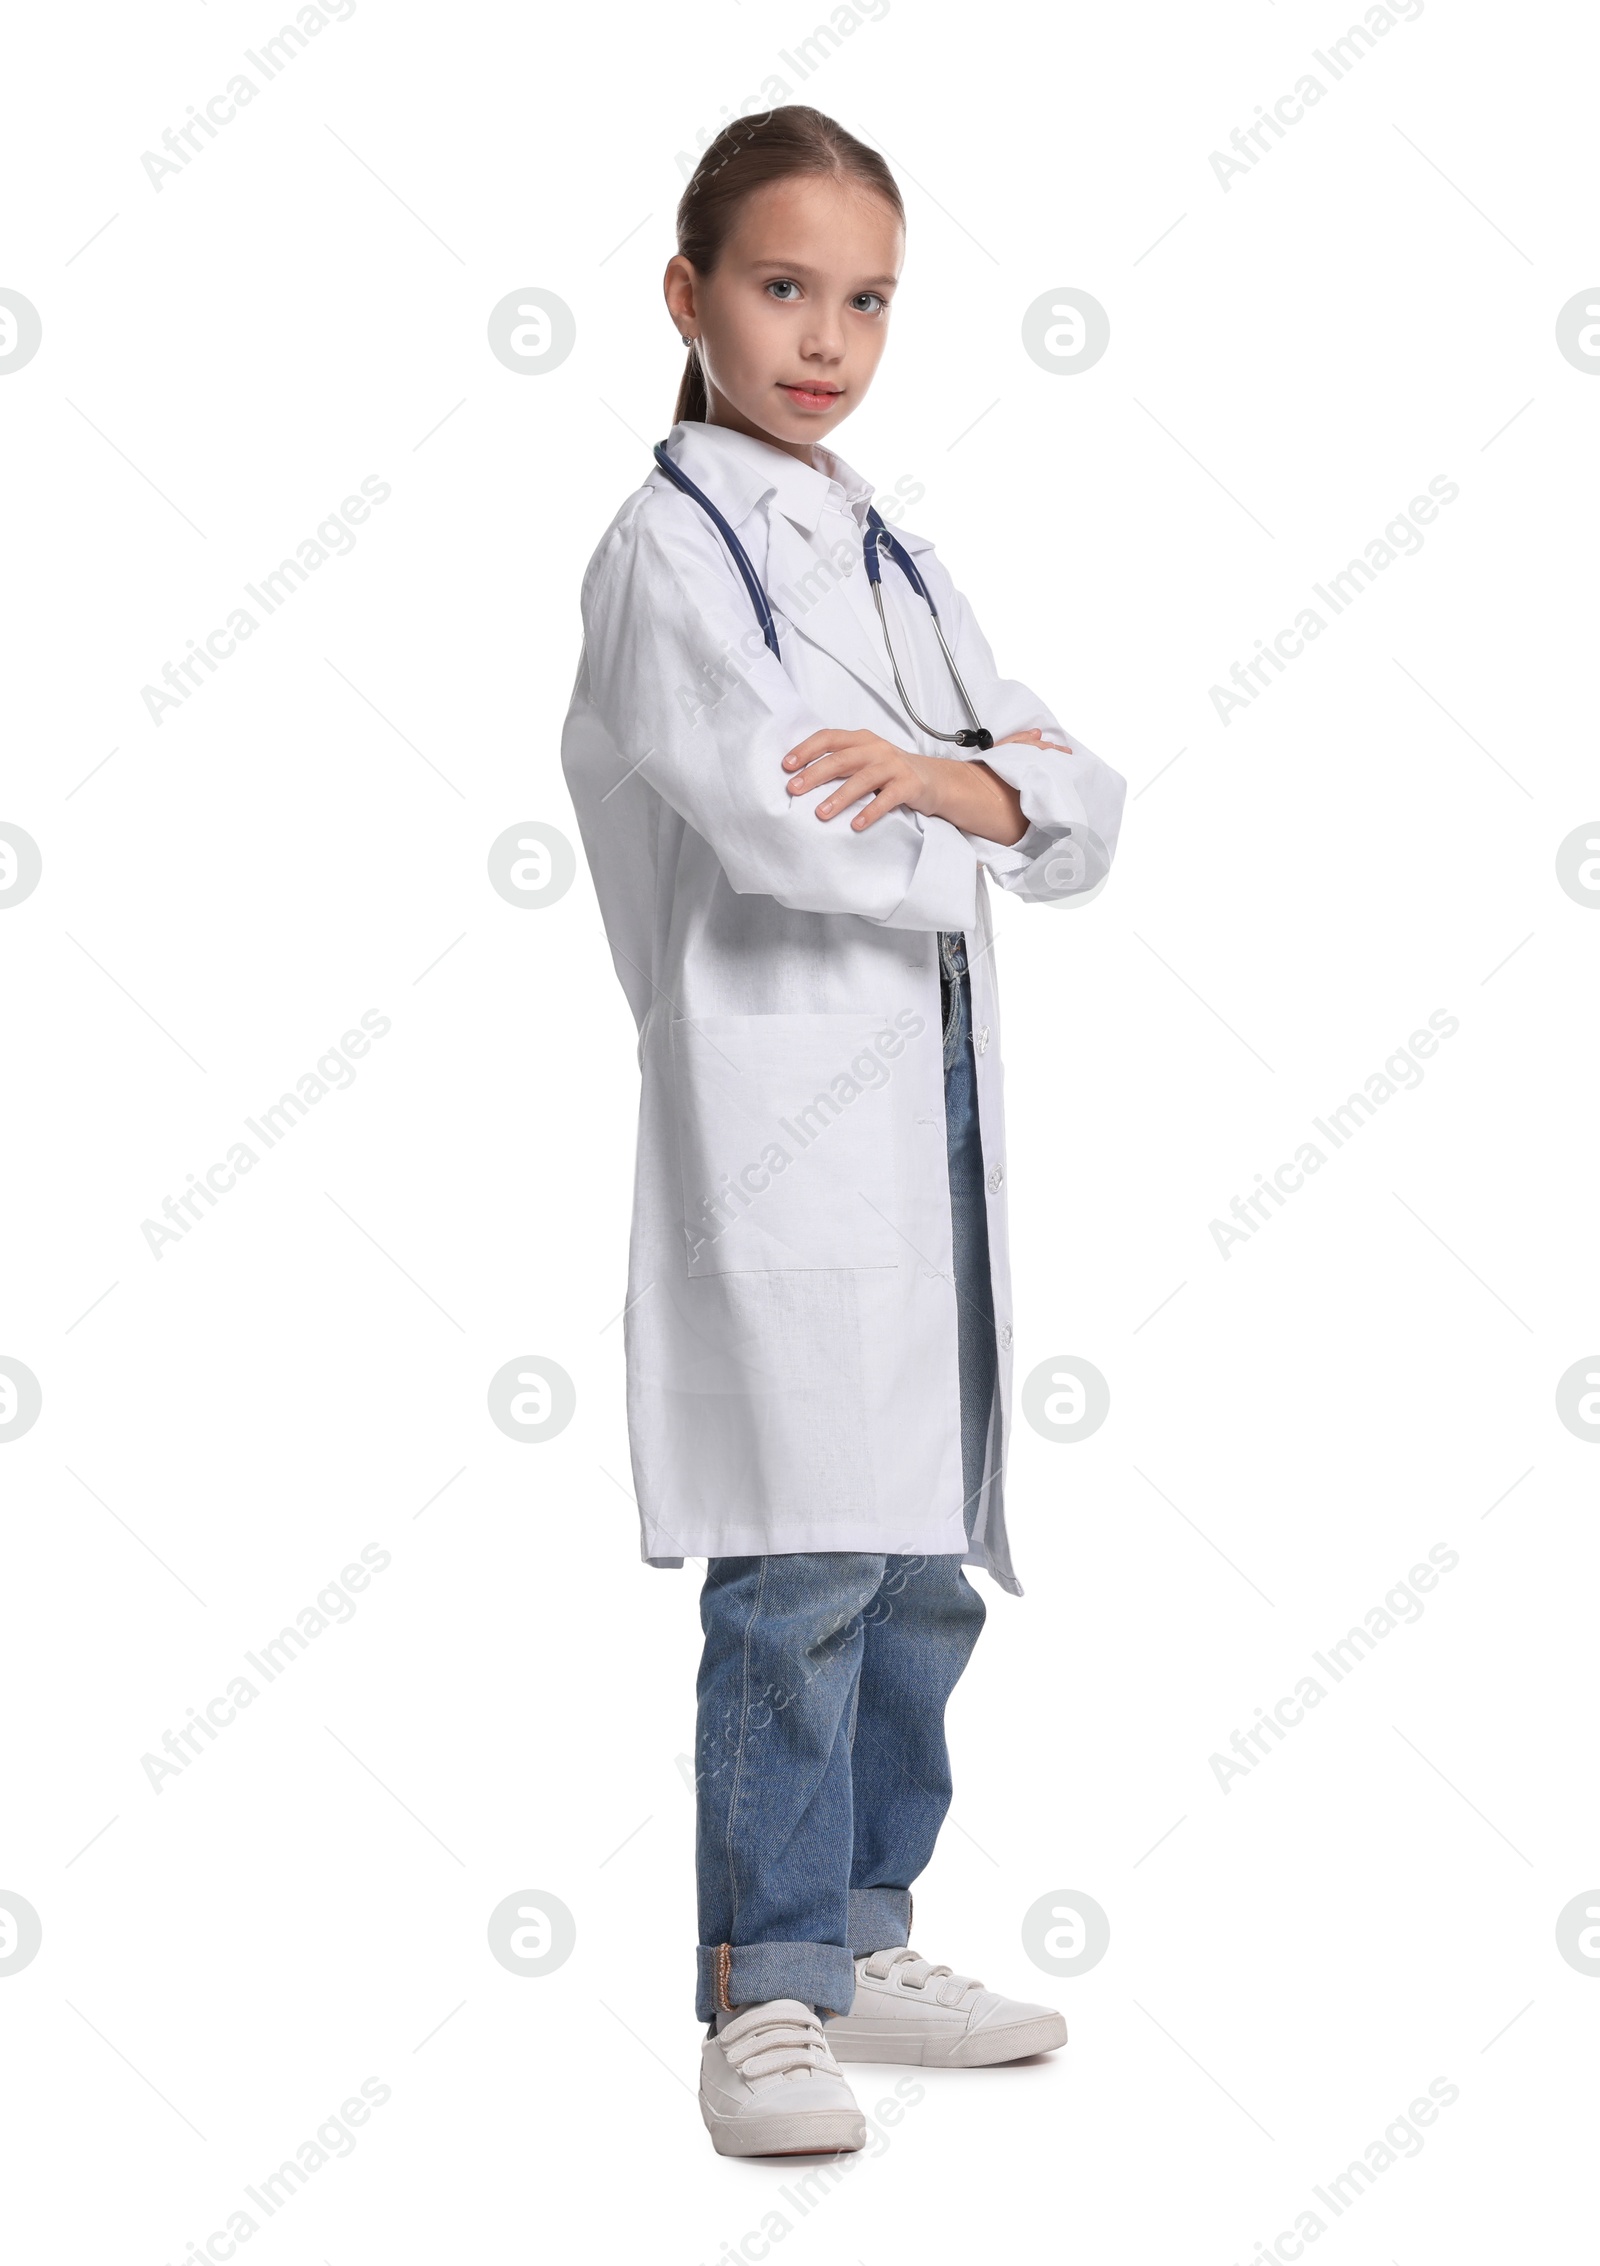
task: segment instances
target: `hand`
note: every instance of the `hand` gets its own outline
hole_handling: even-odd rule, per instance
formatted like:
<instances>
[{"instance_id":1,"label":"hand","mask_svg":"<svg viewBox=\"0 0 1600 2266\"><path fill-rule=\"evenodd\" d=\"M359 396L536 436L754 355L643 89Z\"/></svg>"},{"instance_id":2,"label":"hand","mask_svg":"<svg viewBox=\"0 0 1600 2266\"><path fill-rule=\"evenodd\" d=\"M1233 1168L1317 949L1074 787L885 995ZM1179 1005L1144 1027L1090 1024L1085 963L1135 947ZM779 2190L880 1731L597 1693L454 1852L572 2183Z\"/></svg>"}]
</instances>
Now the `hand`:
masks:
<instances>
[{"instance_id":1,"label":"hand","mask_svg":"<svg viewBox=\"0 0 1600 2266\"><path fill-rule=\"evenodd\" d=\"M995 742L996 746L1016 742L1030 742L1036 745L1050 748L1058 752L1073 753L1070 745L1046 739L1039 728L1025 728L1007 735Z\"/></svg>"},{"instance_id":2,"label":"hand","mask_svg":"<svg viewBox=\"0 0 1600 2266\"><path fill-rule=\"evenodd\" d=\"M835 779L842 784L816 807L816 817L826 821L868 796L868 807L852 820L852 830L863 830L893 808L902 807L938 816L942 774L956 768L946 759L917 756L866 730L824 730L811 735L783 758L783 768L795 774L787 783L790 795L809 792Z\"/></svg>"},{"instance_id":3,"label":"hand","mask_svg":"<svg viewBox=\"0 0 1600 2266\"><path fill-rule=\"evenodd\" d=\"M787 783L791 795L813 790L835 779L844 782L817 806L816 817L826 821L868 796L868 806L852 820L852 830L862 831L896 806L943 818L964 831L1004 845L1016 844L1029 829L1018 793L979 758L955 759L912 754L870 732L824 730L812 735L783 757L784 768L795 774ZM1025 742L1071 753L1063 744L1046 740L1040 728L1025 728L996 743Z\"/></svg>"}]
</instances>

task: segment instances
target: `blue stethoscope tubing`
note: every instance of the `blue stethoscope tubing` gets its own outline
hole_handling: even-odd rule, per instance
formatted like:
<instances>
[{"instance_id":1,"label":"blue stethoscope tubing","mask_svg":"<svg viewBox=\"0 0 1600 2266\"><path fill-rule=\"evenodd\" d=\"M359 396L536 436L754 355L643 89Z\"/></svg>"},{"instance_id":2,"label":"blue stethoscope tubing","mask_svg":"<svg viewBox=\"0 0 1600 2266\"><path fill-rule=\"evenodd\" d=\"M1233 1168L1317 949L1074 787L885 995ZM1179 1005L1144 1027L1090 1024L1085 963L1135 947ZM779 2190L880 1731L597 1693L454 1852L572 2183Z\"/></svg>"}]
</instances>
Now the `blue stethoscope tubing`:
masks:
<instances>
[{"instance_id":1,"label":"blue stethoscope tubing","mask_svg":"<svg viewBox=\"0 0 1600 2266\"><path fill-rule=\"evenodd\" d=\"M868 507L863 545L864 561L897 691L907 715L928 737L982 751L994 747L994 736L982 726L945 637L933 599L912 560L873 507ZM911 704L901 677L889 630L881 589L881 553L886 550L928 607L949 671L972 723L971 727L952 733L940 731L921 718ZM662 472L698 505L717 528L744 583L766 643L773 657L781 660L776 625L768 597L736 533L708 496L674 463L663 442L654 445L653 455Z\"/></svg>"}]
</instances>

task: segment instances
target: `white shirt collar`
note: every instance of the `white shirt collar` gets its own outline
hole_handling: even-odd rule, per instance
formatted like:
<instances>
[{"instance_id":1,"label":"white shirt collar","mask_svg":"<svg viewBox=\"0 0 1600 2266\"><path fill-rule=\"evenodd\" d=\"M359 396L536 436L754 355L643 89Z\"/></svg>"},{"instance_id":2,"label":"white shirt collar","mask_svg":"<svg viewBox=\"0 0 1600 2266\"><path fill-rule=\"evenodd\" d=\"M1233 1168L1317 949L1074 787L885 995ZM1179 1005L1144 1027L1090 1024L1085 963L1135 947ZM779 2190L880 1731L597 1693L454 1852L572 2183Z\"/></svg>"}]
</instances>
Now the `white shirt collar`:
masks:
<instances>
[{"instance_id":1,"label":"white shirt collar","mask_svg":"<svg viewBox=\"0 0 1600 2266\"><path fill-rule=\"evenodd\" d=\"M689 421L677 423L667 437L668 455L706 492L735 527L767 496L773 496L784 516L808 533L814 533L829 500L848 510L861 527L873 493L872 484L820 442L814 448L815 469L773 445L728 427Z\"/></svg>"}]
</instances>

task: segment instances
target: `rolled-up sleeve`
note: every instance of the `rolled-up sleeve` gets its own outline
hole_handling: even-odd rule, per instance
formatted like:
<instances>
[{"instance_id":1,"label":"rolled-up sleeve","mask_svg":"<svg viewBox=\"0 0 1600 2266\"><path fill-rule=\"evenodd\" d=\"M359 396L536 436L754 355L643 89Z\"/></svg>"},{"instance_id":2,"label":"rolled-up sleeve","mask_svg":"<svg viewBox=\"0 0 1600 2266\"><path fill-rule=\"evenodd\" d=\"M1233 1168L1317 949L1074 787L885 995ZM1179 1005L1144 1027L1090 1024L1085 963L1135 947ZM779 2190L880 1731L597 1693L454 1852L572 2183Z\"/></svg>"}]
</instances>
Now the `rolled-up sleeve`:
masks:
<instances>
[{"instance_id":1,"label":"rolled-up sleeve","mask_svg":"<svg viewBox=\"0 0 1600 2266\"><path fill-rule=\"evenodd\" d=\"M736 893L767 895L791 909L859 917L898 929L966 928L975 919L978 857L971 840L946 821L898 808L859 832L844 818L819 823L813 796L791 796L781 760L788 750L833 721L808 708L753 624L749 602L718 544L684 519L678 497L647 488L635 511L613 529L585 574L582 599L586 665L593 703L620 757L616 793L628 795L636 778L647 782L712 848Z\"/></svg>"}]
</instances>

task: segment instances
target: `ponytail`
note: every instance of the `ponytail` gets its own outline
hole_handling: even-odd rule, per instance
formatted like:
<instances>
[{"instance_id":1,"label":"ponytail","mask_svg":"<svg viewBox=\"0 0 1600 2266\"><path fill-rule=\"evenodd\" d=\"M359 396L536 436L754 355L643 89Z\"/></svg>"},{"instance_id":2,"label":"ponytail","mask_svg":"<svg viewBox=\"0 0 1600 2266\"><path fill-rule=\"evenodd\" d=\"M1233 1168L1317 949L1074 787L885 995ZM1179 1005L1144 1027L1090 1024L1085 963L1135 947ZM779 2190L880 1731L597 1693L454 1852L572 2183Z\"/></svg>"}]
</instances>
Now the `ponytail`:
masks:
<instances>
[{"instance_id":1,"label":"ponytail","mask_svg":"<svg viewBox=\"0 0 1600 2266\"><path fill-rule=\"evenodd\" d=\"M685 340L687 351L672 422L704 422L709 404L704 373L696 339Z\"/></svg>"}]
</instances>

